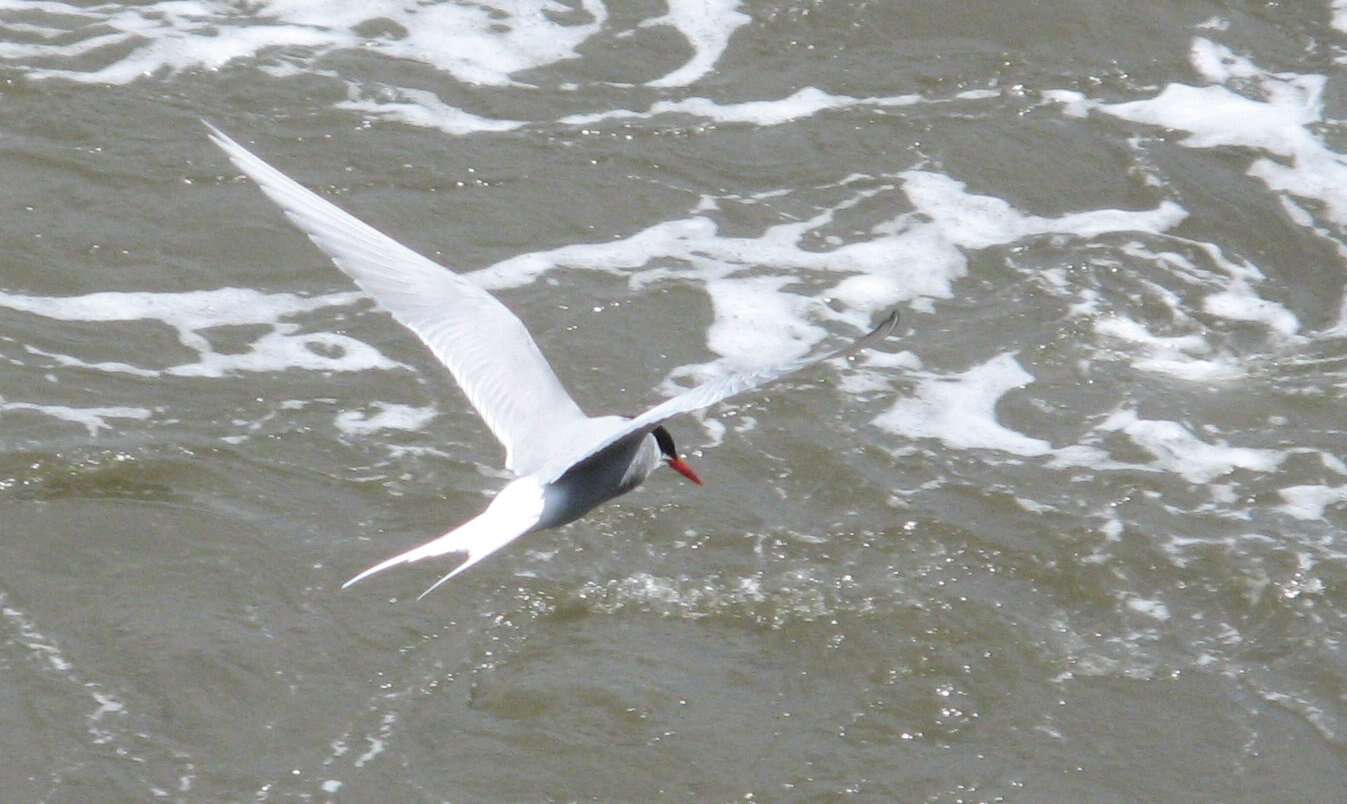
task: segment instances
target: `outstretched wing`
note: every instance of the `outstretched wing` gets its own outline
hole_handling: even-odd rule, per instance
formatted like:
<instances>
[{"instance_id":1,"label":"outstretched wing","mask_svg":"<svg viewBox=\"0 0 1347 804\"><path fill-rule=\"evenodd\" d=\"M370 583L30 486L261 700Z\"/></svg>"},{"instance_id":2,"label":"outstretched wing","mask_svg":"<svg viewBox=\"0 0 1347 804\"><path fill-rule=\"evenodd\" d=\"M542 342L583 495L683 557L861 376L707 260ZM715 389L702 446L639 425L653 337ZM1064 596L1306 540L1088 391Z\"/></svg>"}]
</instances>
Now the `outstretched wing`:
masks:
<instances>
[{"instance_id":1,"label":"outstretched wing","mask_svg":"<svg viewBox=\"0 0 1347 804\"><path fill-rule=\"evenodd\" d=\"M558 436L582 425L587 418L566 391L520 320L486 291L440 265L420 255L317 196L260 159L207 122L213 142L341 269L398 321L417 335L449 370L488 427L507 449L506 466L517 475L527 475L541 468L553 454Z\"/></svg>"},{"instance_id":2,"label":"outstretched wing","mask_svg":"<svg viewBox=\"0 0 1347 804\"><path fill-rule=\"evenodd\" d=\"M672 417L704 408L730 397L764 385L825 360L848 355L871 346L890 336L896 327L899 319L898 311L894 310L872 331L843 348L819 355L805 357L779 365L724 376L704 383L669 399L639 415L587 448L578 449L548 462L538 477L544 483L554 481L572 466L620 439L638 431L649 431Z\"/></svg>"}]
</instances>

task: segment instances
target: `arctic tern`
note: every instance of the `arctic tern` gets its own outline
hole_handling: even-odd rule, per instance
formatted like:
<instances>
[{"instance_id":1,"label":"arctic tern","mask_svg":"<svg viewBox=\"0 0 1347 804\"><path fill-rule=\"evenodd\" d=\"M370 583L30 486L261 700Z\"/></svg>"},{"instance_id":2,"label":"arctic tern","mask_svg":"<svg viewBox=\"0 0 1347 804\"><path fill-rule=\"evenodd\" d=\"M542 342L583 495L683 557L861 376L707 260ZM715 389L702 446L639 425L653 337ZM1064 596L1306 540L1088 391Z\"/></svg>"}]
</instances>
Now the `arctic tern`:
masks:
<instances>
[{"instance_id":1,"label":"arctic tern","mask_svg":"<svg viewBox=\"0 0 1347 804\"><path fill-rule=\"evenodd\" d=\"M483 512L443 536L374 565L345 582L343 588L390 567L452 553L465 556L455 568L422 593L422 597L521 536L574 521L597 506L637 487L662 461L698 486L703 481L679 454L663 423L674 416L695 411L828 359L847 355L880 342L894 331L899 315L892 311L872 331L839 350L714 379L683 392L634 417L586 415L566 391L521 321L486 290L388 237L293 181L204 120L213 142L283 211L290 221L397 321L412 331L449 370L468 399L506 451L505 466L514 476Z\"/></svg>"}]
</instances>

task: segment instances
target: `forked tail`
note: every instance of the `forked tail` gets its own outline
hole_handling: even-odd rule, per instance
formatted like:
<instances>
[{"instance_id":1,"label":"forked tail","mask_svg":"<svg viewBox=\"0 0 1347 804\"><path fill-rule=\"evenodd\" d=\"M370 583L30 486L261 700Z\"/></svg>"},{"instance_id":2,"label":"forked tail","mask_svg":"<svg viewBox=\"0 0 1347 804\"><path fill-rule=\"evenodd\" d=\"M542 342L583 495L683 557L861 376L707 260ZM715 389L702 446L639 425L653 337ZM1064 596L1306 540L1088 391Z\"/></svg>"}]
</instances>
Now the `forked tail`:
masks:
<instances>
[{"instance_id":1,"label":"forked tail","mask_svg":"<svg viewBox=\"0 0 1347 804\"><path fill-rule=\"evenodd\" d=\"M346 588L372 575L394 566L452 553L465 553L465 560L421 594L419 600L441 585L536 527L543 510L544 496L542 485L527 476L514 481L505 487L481 514L442 536L370 567L344 583L342 588Z\"/></svg>"}]
</instances>

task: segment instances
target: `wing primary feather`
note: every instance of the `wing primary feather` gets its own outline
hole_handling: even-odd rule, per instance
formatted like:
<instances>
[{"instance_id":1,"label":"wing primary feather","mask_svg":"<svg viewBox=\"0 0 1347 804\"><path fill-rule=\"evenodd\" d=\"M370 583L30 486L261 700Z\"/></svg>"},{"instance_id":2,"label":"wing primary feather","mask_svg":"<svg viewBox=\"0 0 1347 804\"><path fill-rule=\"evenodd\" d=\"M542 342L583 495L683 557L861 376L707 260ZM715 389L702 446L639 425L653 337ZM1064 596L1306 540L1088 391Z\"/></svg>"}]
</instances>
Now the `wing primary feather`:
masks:
<instances>
[{"instance_id":1,"label":"wing primary feather","mask_svg":"<svg viewBox=\"0 0 1347 804\"><path fill-rule=\"evenodd\" d=\"M568 394L521 321L484 289L390 238L287 177L204 120L211 139L316 246L390 314L419 337L451 373L490 430L507 449L506 467L520 476L532 473L540 467L589 420Z\"/></svg>"}]
</instances>

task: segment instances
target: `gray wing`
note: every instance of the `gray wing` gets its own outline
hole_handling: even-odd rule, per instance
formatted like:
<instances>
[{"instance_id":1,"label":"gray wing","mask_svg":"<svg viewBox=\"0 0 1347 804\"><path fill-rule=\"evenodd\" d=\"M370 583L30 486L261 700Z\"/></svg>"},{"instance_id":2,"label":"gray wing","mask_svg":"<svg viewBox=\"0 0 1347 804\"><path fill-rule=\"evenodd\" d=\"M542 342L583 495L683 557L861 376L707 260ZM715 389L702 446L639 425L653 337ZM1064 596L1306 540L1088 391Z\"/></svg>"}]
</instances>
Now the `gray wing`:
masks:
<instances>
[{"instance_id":1,"label":"gray wing","mask_svg":"<svg viewBox=\"0 0 1347 804\"><path fill-rule=\"evenodd\" d=\"M555 444L566 433L584 426L587 418L561 384L521 321L486 291L365 224L282 174L207 122L213 142L341 269L398 321L417 335L449 370L475 409L507 451L506 466L517 475L526 475L538 470L555 452Z\"/></svg>"},{"instance_id":2,"label":"gray wing","mask_svg":"<svg viewBox=\"0 0 1347 804\"><path fill-rule=\"evenodd\" d=\"M778 365L724 376L704 383L673 397L637 416L587 449L577 450L549 462L542 471L539 479L545 483L554 480L575 464L622 438L638 431L650 431L663 422L675 416L704 408L731 397L764 385L823 361L847 355L872 346L890 336L897 325L900 316L895 309L872 331L840 349L819 355L809 356Z\"/></svg>"}]
</instances>

